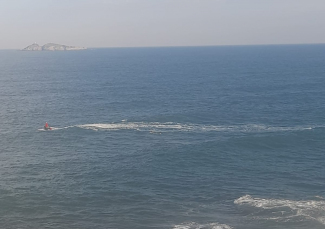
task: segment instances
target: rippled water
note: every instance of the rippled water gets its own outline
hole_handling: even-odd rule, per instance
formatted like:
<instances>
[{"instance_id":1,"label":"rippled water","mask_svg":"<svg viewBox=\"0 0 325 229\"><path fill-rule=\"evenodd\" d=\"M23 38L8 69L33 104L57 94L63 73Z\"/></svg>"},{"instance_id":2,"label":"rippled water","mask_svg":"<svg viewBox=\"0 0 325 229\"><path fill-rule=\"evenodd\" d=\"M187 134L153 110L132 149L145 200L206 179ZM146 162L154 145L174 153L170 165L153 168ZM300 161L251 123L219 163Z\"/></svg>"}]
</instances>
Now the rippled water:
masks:
<instances>
[{"instance_id":1,"label":"rippled water","mask_svg":"<svg viewBox=\"0 0 325 229\"><path fill-rule=\"evenodd\" d=\"M95 49L78 52L25 52L6 50L0 50L0 228L140 228L195 229L325 228L325 171L324 166L325 106L325 45L293 45L289 46L265 46ZM44 131L42 127L47 120L53 131Z\"/></svg>"}]
</instances>

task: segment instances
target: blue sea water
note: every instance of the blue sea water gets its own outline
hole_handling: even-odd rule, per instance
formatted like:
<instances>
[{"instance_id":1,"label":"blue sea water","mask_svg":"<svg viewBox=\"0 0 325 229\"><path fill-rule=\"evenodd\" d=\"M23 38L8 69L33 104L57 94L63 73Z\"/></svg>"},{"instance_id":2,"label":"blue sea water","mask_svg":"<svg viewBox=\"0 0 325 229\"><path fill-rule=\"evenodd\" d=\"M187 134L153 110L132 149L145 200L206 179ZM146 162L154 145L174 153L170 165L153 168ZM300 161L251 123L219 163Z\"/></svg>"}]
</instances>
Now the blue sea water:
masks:
<instances>
[{"instance_id":1,"label":"blue sea water","mask_svg":"<svg viewBox=\"0 0 325 229\"><path fill-rule=\"evenodd\" d=\"M174 47L170 48L126 48L94 49L72 52L27 52L8 50L0 50L0 228L11 229L43 228L54 229L87 229L92 228L143 229L147 228L166 229L296 229L304 228L325 229L325 45L283 45L277 46ZM53 127L53 131L43 131L42 127L46 121Z\"/></svg>"}]
</instances>

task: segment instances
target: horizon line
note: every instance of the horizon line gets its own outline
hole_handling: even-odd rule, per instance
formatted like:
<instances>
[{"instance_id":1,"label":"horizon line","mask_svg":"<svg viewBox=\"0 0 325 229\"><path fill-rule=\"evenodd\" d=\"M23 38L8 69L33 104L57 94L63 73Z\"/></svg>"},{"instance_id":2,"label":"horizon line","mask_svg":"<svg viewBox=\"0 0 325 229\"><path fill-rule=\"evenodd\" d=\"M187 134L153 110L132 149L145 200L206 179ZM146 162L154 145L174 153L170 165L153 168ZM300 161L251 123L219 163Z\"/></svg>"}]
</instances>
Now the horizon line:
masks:
<instances>
[{"instance_id":1,"label":"horizon line","mask_svg":"<svg viewBox=\"0 0 325 229\"><path fill-rule=\"evenodd\" d=\"M88 49L103 49L108 48L106 49L121 48L171 48L176 47L174 48L181 47L222 47L241 46L275 46L294 45L325 45L325 41L324 43L275 43L255 44L234 44L214 45L174 45L166 46L168 45L154 46L106 46L90 47L82 46ZM9 48L5 49L0 48L0 50L17 50L19 51L23 49L15 48Z\"/></svg>"}]
</instances>

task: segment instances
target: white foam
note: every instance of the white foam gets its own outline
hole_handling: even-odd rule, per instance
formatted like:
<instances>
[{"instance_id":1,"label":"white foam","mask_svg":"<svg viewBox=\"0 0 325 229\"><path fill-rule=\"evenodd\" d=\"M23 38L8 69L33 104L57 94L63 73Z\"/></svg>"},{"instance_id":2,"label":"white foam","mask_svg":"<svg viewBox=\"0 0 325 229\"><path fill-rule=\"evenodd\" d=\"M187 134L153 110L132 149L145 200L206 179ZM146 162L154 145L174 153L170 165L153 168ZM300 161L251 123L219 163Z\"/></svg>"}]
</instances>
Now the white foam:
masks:
<instances>
[{"instance_id":1,"label":"white foam","mask_svg":"<svg viewBox=\"0 0 325 229\"><path fill-rule=\"evenodd\" d=\"M224 125L226 126L218 125L209 125L191 124L187 124L168 122L163 123L157 122L128 122L123 120L121 123L116 123L106 124L102 123L77 125L76 127L85 129L98 130L128 130L147 131L160 132L171 131L194 132L270 132L289 131L310 130L315 127L305 126L282 127L259 125L254 124L238 125Z\"/></svg>"},{"instance_id":2,"label":"white foam","mask_svg":"<svg viewBox=\"0 0 325 229\"><path fill-rule=\"evenodd\" d=\"M237 125L209 125L186 123L164 122L128 122L127 120L123 120L118 123L101 123L85 124L72 126L62 127L63 128L56 127L52 127L52 130L60 130L75 127L84 129L95 130L93 131L103 130L112 131L123 130L150 131L150 133L173 132L223 132L246 133L255 133L272 132L295 131L310 130L316 127L314 126L295 126L291 127L271 126L253 124ZM38 130L43 131L43 128Z\"/></svg>"},{"instance_id":3,"label":"white foam","mask_svg":"<svg viewBox=\"0 0 325 229\"><path fill-rule=\"evenodd\" d=\"M186 223L178 225L175 225L173 229L231 229L233 228L225 224L214 223L204 224L200 224L193 222L189 222L191 223Z\"/></svg>"},{"instance_id":4,"label":"white foam","mask_svg":"<svg viewBox=\"0 0 325 229\"><path fill-rule=\"evenodd\" d=\"M266 210L272 210L272 216L266 217L267 219L276 220L282 220L286 221L293 220L298 217L302 217L308 219L315 220L325 225L325 218L323 217L325 214L325 200L305 200L297 201L293 200L277 199L272 199L254 198L249 195L245 195L235 200L234 203L240 205L246 205Z\"/></svg>"},{"instance_id":5,"label":"white foam","mask_svg":"<svg viewBox=\"0 0 325 229\"><path fill-rule=\"evenodd\" d=\"M151 122L147 123L143 122L123 122L121 123L101 124L102 123L96 124L89 124L77 125L76 127L87 129L98 130L128 130L149 131L164 131L179 130L183 131L188 130L188 131L192 130L197 129L197 125L190 125L175 123L167 123Z\"/></svg>"}]
</instances>

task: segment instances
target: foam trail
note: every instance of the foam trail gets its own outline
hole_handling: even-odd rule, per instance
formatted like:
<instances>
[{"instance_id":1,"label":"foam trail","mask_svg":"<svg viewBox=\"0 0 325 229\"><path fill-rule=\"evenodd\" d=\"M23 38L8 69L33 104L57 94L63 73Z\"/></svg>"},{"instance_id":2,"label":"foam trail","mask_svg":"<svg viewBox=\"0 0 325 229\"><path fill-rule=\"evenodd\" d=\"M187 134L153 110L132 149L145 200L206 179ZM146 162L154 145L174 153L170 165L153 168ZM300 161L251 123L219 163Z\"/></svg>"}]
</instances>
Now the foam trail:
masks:
<instances>
[{"instance_id":1,"label":"foam trail","mask_svg":"<svg viewBox=\"0 0 325 229\"><path fill-rule=\"evenodd\" d=\"M306 126L282 127L259 125L254 124L240 125L231 125L227 126L217 125L210 125L190 124L192 123L187 124L168 122L163 123L157 122L131 122L123 121L120 123L116 123L106 124L102 123L94 124L89 124L77 125L76 127L85 129L98 130L134 130L141 131L164 132L176 131L183 132L250 132L254 133L263 132L274 132L293 131L310 130L316 127Z\"/></svg>"},{"instance_id":2,"label":"foam trail","mask_svg":"<svg viewBox=\"0 0 325 229\"><path fill-rule=\"evenodd\" d=\"M197 130L200 128L196 125L190 125L175 123L164 123L152 122L148 123L142 122L123 122L123 123L101 124L90 124L78 125L77 127L86 129L97 130L128 130L149 131L173 131L171 130L180 131L190 131Z\"/></svg>"},{"instance_id":3,"label":"foam trail","mask_svg":"<svg viewBox=\"0 0 325 229\"><path fill-rule=\"evenodd\" d=\"M300 201L277 199L272 199L254 198L249 195L245 195L235 200L234 203L238 205L250 206L264 210L265 210L266 214L270 214L268 210L272 210L272 216L266 216L265 219L276 220L289 221L293 221L296 219L301 218L318 221L320 223L325 225L325 200L308 200Z\"/></svg>"},{"instance_id":4,"label":"foam trail","mask_svg":"<svg viewBox=\"0 0 325 229\"><path fill-rule=\"evenodd\" d=\"M233 228L225 224L214 223L204 224L200 224L193 222L189 223L186 223L178 225L175 225L173 229L231 229Z\"/></svg>"},{"instance_id":5,"label":"foam trail","mask_svg":"<svg viewBox=\"0 0 325 229\"><path fill-rule=\"evenodd\" d=\"M259 133L276 132L295 131L312 130L312 129L321 127L323 126L296 126L290 127L272 126L260 125L256 124L234 125L208 125L188 123L162 122L128 122L127 120L123 120L119 123L103 123L85 124L72 126L62 127L52 127L52 130L59 130L71 128L79 128L92 130L96 131L100 130L113 131L122 130L126 130L147 131L151 133L168 132L194 132L198 133L207 132L221 132L244 133ZM40 131L44 131L43 127L42 129L37 129Z\"/></svg>"}]
</instances>

